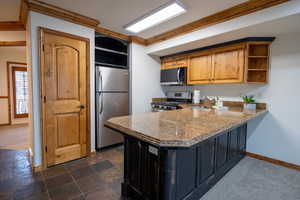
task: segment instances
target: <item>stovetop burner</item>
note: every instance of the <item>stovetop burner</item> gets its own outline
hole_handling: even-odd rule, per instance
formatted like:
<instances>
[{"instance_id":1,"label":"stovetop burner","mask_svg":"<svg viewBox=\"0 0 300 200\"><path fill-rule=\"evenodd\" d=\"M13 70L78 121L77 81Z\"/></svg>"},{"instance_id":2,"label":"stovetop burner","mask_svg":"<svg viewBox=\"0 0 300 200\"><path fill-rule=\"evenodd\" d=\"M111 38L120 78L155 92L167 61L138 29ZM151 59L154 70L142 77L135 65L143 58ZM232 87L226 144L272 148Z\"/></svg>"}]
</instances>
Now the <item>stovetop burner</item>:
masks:
<instances>
[{"instance_id":1,"label":"stovetop burner","mask_svg":"<svg viewBox=\"0 0 300 200\"><path fill-rule=\"evenodd\" d=\"M169 101L165 101L163 102L153 102L150 104L154 105L158 105L173 106L179 106L177 105L181 104L181 102Z\"/></svg>"},{"instance_id":2,"label":"stovetop burner","mask_svg":"<svg viewBox=\"0 0 300 200\"><path fill-rule=\"evenodd\" d=\"M153 102L151 103L152 111L155 112L163 111L168 110L172 110L181 109L181 107L179 105L183 103L187 103L186 102L170 101L164 101L162 102Z\"/></svg>"},{"instance_id":3,"label":"stovetop burner","mask_svg":"<svg viewBox=\"0 0 300 200\"><path fill-rule=\"evenodd\" d=\"M189 92L168 92L166 101L157 102L153 102L151 103L152 111L155 112L167 110L173 110L182 108L178 105L180 104L187 103L191 102L191 97Z\"/></svg>"}]
</instances>

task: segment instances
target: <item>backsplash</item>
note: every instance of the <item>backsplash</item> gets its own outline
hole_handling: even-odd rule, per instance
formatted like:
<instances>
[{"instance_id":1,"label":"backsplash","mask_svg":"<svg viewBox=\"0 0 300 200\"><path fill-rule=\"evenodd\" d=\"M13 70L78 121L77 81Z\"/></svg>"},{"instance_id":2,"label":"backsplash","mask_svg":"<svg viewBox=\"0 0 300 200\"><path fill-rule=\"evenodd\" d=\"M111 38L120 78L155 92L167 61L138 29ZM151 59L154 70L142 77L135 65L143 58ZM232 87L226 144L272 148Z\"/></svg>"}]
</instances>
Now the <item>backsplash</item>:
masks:
<instances>
[{"instance_id":1,"label":"backsplash","mask_svg":"<svg viewBox=\"0 0 300 200\"><path fill-rule=\"evenodd\" d=\"M218 96L222 99L220 100L237 101L242 101L241 96L244 95L254 95L255 99L256 99L263 102L263 97L262 93L268 86L269 85L248 84L218 84L214 85L205 85L183 86L162 86L162 90L164 91L165 95L167 91L188 91L193 92L193 90L200 90L201 92L201 97L210 96Z\"/></svg>"}]
</instances>

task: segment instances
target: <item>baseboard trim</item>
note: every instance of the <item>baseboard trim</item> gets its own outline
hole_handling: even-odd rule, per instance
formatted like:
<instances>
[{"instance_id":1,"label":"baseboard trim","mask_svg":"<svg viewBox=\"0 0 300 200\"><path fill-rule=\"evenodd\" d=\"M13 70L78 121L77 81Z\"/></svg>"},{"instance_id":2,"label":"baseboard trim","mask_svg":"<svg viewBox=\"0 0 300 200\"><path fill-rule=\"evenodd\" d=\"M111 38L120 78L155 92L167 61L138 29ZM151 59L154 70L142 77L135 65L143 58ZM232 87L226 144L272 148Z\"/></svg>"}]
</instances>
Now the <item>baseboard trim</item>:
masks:
<instances>
[{"instance_id":1,"label":"baseboard trim","mask_svg":"<svg viewBox=\"0 0 300 200\"><path fill-rule=\"evenodd\" d=\"M98 148L95 149L98 151L107 150L113 148L123 145L123 142L119 143L118 143L104 147Z\"/></svg>"},{"instance_id":2,"label":"baseboard trim","mask_svg":"<svg viewBox=\"0 0 300 200\"><path fill-rule=\"evenodd\" d=\"M297 165L290 163L275 159L271 158L256 154L248 152L246 152L246 155L253 158L264 161L269 162L273 164L285 167L292 169L294 169L300 171L300 166L298 165Z\"/></svg>"},{"instance_id":3,"label":"baseboard trim","mask_svg":"<svg viewBox=\"0 0 300 200\"><path fill-rule=\"evenodd\" d=\"M41 165L37 166L32 166L33 171L35 172L39 172L44 170L43 166Z\"/></svg>"}]
</instances>

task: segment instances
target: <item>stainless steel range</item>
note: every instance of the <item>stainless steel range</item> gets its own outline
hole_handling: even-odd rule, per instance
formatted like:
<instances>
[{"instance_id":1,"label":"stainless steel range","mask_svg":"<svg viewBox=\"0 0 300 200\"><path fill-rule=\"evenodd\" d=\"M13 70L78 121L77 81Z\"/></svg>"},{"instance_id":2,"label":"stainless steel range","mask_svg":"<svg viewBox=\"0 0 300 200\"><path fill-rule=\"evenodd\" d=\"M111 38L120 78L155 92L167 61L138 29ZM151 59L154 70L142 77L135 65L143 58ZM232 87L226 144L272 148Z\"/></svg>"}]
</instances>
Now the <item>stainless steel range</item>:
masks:
<instances>
[{"instance_id":1,"label":"stainless steel range","mask_svg":"<svg viewBox=\"0 0 300 200\"><path fill-rule=\"evenodd\" d=\"M171 110L181 109L181 107L179 105L183 103L190 103L191 101L191 93L189 92L167 92L167 99L166 101L156 102L151 102L152 112L158 112L162 111Z\"/></svg>"}]
</instances>

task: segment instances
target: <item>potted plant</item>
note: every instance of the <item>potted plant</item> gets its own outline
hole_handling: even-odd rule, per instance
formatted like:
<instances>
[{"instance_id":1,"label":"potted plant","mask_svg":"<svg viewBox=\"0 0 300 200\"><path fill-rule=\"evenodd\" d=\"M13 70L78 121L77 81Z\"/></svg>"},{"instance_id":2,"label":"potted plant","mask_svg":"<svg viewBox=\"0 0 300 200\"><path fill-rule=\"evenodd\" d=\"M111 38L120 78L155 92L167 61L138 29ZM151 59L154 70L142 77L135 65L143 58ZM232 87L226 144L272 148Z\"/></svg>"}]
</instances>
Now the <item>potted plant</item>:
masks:
<instances>
[{"instance_id":1,"label":"potted plant","mask_svg":"<svg viewBox=\"0 0 300 200\"><path fill-rule=\"evenodd\" d=\"M242 98L244 102L244 110L249 110L251 111L256 110L256 104L254 98L254 96L253 95L249 96L245 95L246 96L242 96Z\"/></svg>"}]
</instances>

